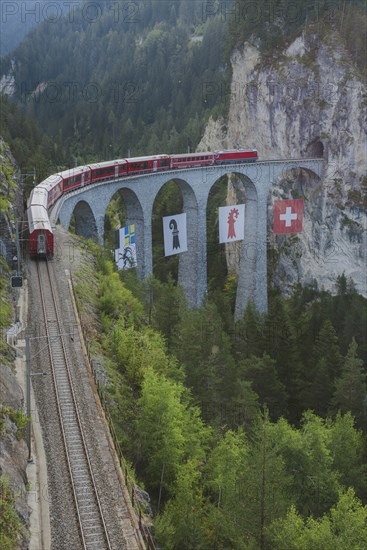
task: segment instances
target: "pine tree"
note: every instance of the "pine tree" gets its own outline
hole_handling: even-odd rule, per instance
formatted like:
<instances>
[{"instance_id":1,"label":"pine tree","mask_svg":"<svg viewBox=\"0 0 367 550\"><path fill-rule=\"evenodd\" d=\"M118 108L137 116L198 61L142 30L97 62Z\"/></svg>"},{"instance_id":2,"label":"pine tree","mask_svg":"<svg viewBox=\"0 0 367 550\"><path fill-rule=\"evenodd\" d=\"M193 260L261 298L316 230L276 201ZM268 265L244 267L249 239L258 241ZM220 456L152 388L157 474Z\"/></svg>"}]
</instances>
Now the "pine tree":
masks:
<instances>
[{"instance_id":1,"label":"pine tree","mask_svg":"<svg viewBox=\"0 0 367 550\"><path fill-rule=\"evenodd\" d=\"M273 420L277 419L280 415L285 415L287 410L287 401L288 397L283 383L279 379L275 364L275 360L265 353L261 358L252 356L241 362L238 369L239 373L239 377L251 382L252 384L252 389L256 392L259 397L260 403L268 407L270 416Z\"/></svg>"},{"instance_id":2,"label":"pine tree","mask_svg":"<svg viewBox=\"0 0 367 550\"><path fill-rule=\"evenodd\" d=\"M200 478L199 464L196 460L191 460L181 466L177 478L174 490L174 497L166 504L163 514L157 517L155 523L155 529L156 537L162 547L168 550L172 549L193 550L197 548L203 548L203 526L204 522L203 511L203 502L202 491L199 484Z\"/></svg>"},{"instance_id":3,"label":"pine tree","mask_svg":"<svg viewBox=\"0 0 367 550\"><path fill-rule=\"evenodd\" d=\"M186 383L192 390L195 401L201 408L205 419L213 422L221 420L219 415L221 404L233 395L235 380L235 367L230 348L230 342L228 336L224 333L221 318L214 304L208 303L200 309L185 312L177 327L174 350L175 354L184 367L186 374Z\"/></svg>"},{"instance_id":4,"label":"pine tree","mask_svg":"<svg viewBox=\"0 0 367 550\"><path fill-rule=\"evenodd\" d=\"M367 492L367 465L365 462L365 454L363 437L362 432L356 429L355 424L355 420L350 413L342 414L338 411L335 420L329 419L327 423L327 427L330 435L328 442L328 446L333 460L333 470L336 470L340 476L339 482L346 488L351 487L356 491L357 496L365 501Z\"/></svg>"},{"instance_id":5,"label":"pine tree","mask_svg":"<svg viewBox=\"0 0 367 550\"><path fill-rule=\"evenodd\" d=\"M185 389L182 384L170 381L166 377L158 375L150 368L145 373L141 396L138 402L138 414L136 422L137 443L136 448L137 457L140 466L144 471L151 487L160 490L165 489L166 493L174 494L176 480L182 464L188 460L202 460L204 453L203 449L204 443L208 436L208 432L199 416L197 409L191 407L185 400Z\"/></svg>"},{"instance_id":6,"label":"pine tree","mask_svg":"<svg viewBox=\"0 0 367 550\"><path fill-rule=\"evenodd\" d=\"M261 356L264 352L263 329L263 320L261 316L257 311L253 303L250 301L245 310L243 319L235 324L235 332L233 344L233 350L236 360L240 360L245 359L251 356Z\"/></svg>"},{"instance_id":7,"label":"pine tree","mask_svg":"<svg viewBox=\"0 0 367 550\"><path fill-rule=\"evenodd\" d=\"M268 312L265 318L264 338L263 343L266 353L275 359L278 373L279 379L284 385L289 396L288 403L289 416L292 422L299 420L300 413L299 404L299 398L301 386L301 364L297 349L296 337L294 327L286 307L285 300L280 296L276 296L271 301Z\"/></svg>"},{"instance_id":8,"label":"pine tree","mask_svg":"<svg viewBox=\"0 0 367 550\"><path fill-rule=\"evenodd\" d=\"M335 380L335 390L332 399L332 409L344 412L350 411L355 418L358 426L365 428L367 417L367 394L366 375L363 370L363 361L357 357L357 351L358 347L354 337L353 339L341 370L341 375Z\"/></svg>"},{"instance_id":9,"label":"pine tree","mask_svg":"<svg viewBox=\"0 0 367 550\"><path fill-rule=\"evenodd\" d=\"M313 351L313 363L310 369L308 387L305 391L305 399L307 406L315 411L319 415L326 416L331 401L334 379L339 375L342 362L342 357L340 353L338 337L334 328L330 320L326 320L323 324L317 337Z\"/></svg>"},{"instance_id":10,"label":"pine tree","mask_svg":"<svg viewBox=\"0 0 367 550\"><path fill-rule=\"evenodd\" d=\"M247 479L242 479L246 492L244 502L247 509L247 531L253 533L252 542L257 541L258 546L261 550L265 549L265 536L266 530L273 520L283 515L288 508L292 501L290 489L292 480L286 471L283 459L277 448L277 443L273 436L272 426L266 410L255 424L251 439L249 458L250 473Z\"/></svg>"}]
</instances>

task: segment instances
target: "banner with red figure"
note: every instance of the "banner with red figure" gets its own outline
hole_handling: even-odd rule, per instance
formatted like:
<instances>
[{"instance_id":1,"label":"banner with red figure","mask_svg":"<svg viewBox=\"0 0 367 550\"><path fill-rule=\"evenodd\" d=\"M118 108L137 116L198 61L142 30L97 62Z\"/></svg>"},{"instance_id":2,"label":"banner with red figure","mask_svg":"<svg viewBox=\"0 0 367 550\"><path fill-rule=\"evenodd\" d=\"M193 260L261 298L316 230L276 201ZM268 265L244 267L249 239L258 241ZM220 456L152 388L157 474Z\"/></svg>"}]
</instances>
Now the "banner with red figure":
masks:
<instances>
[{"instance_id":1,"label":"banner with red figure","mask_svg":"<svg viewBox=\"0 0 367 550\"><path fill-rule=\"evenodd\" d=\"M226 243L245 239L244 238L245 205L233 205L219 208L219 243Z\"/></svg>"},{"instance_id":2,"label":"banner with red figure","mask_svg":"<svg viewBox=\"0 0 367 550\"><path fill-rule=\"evenodd\" d=\"M274 200L274 234L285 234L302 232L302 228L304 205L304 199L297 199L293 200Z\"/></svg>"}]
</instances>

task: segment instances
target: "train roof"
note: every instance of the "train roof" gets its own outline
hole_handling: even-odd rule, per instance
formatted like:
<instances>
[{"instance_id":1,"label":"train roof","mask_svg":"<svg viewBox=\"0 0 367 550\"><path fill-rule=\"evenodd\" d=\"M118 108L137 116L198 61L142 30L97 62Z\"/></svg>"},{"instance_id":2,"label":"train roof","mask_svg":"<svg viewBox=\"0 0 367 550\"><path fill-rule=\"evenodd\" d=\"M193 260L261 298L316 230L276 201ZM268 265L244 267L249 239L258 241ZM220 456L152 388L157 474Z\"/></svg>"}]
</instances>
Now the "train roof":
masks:
<instances>
[{"instance_id":1,"label":"train roof","mask_svg":"<svg viewBox=\"0 0 367 550\"><path fill-rule=\"evenodd\" d=\"M239 149L216 150L215 153L216 154L235 153L248 152L257 152L257 149L250 148L246 149L242 148L238 148Z\"/></svg>"},{"instance_id":2,"label":"train roof","mask_svg":"<svg viewBox=\"0 0 367 550\"><path fill-rule=\"evenodd\" d=\"M31 194L28 201L28 205L31 206L35 205L39 205L45 208L47 208L48 198L48 191L46 187L42 184L40 184L32 190Z\"/></svg>"},{"instance_id":3,"label":"train roof","mask_svg":"<svg viewBox=\"0 0 367 550\"><path fill-rule=\"evenodd\" d=\"M63 180L62 179L60 175L61 174L53 174L39 184L36 188L43 188L47 190L48 191L50 190Z\"/></svg>"},{"instance_id":4,"label":"train roof","mask_svg":"<svg viewBox=\"0 0 367 550\"><path fill-rule=\"evenodd\" d=\"M171 155L171 158L175 159L178 158L196 157L207 156L211 156L214 154L211 152L193 152L191 153L187 153Z\"/></svg>"},{"instance_id":5,"label":"train roof","mask_svg":"<svg viewBox=\"0 0 367 550\"><path fill-rule=\"evenodd\" d=\"M91 164L88 168L92 169L105 168L105 167L118 165L125 164L127 163L126 159L117 159L115 160L105 161L97 163Z\"/></svg>"},{"instance_id":6,"label":"train roof","mask_svg":"<svg viewBox=\"0 0 367 550\"><path fill-rule=\"evenodd\" d=\"M74 177L85 172L89 170L89 166L78 166L80 167L76 167L66 170L65 170L56 174L64 179L66 179L70 177Z\"/></svg>"},{"instance_id":7,"label":"train roof","mask_svg":"<svg viewBox=\"0 0 367 550\"><path fill-rule=\"evenodd\" d=\"M51 224L48 217L47 209L42 206L38 205L34 205L27 210L27 214L29 226L29 232L31 233L36 230L41 230L41 229L45 230L52 231Z\"/></svg>"},{"instance_id":8,"label":"train roof","mask_svg":"<svg viewBox=\"0 0 367 550\"><path fill-rule=\"evenodd\" d=\"M137 162L151 161L170 158L169 155L163 154L159 155L147 156L128 158L126 159L128 163Z\"/></svg>"}]
</instances>

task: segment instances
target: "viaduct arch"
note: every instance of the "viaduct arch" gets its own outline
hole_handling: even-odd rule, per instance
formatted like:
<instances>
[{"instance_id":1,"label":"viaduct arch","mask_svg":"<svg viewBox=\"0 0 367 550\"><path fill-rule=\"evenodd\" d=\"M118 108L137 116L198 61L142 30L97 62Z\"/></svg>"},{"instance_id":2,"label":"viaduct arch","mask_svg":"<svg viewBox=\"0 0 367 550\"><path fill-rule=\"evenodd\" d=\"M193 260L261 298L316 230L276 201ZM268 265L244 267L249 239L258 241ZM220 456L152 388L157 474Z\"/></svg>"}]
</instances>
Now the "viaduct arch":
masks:
<instances>
[{"instance_id":1,"label":"viaduct arch","mask_svg":"<svg viewBox=\"0 0 367 550\"><path fill-rule=\"evenodd\" d=\"M252 301L260 312L267 311L267 260L266 256L267 224L267 203L271 187L291 170L303 168L320 178L323 170L323 160L319 158L287 161L267 161L245 164L203 167L141 175L111 180L84 187L63 196L53 208L51 214L51 220L54 224L58 219L64 227L69 228L73 213L82 212L83 222L77 222L83 235L87 218L94 227L101 245L104 241L104 221L107 208L113 196L119 191L124 199L128 224L135 223L137 248L138 274L142 279L152 274L152 217L154 200L160 189L170 180L174 180L178 183L183 199L183 210L187 215L188 239L188 252L180 254L179 271L179 282L183 287L190 307L197 307L201 305L207 289L207 261L206 216L207 206L210 190L221 176L233 173L240 178L245 206L245 238L242 242L241 249L235 313L235 318L241 318L249 301Z\"/></svg>"}]
</instances>

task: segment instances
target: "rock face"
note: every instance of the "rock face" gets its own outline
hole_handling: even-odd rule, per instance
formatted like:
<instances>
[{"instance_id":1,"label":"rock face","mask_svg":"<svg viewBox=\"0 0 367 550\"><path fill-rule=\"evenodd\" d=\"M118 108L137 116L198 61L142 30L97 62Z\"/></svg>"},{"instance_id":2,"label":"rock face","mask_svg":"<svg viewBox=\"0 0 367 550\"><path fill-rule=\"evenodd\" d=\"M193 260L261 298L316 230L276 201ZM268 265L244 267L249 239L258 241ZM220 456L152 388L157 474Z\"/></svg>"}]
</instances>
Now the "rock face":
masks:
<instances>
[{"instance_id":1,"label":"rock face","mask_svg":"<svg viewBox=\"0 0 367 550\"><path fill-rule=\"evenodd\" d=\"M205 150L239 147L253 147L258 149L260 159L284 159L322 156L325 160L325 174L321 182L311 174L290 173L273 187L269 203L269 240L277 260L273 273L273 281L287 294L297 281L306 283L316 278L320 287L333 291L337 275L343 273L352 278L358 291L367 296L365 272L367 243L367 179L366 170L367 160L366 121L367 93L366 86L342 44L342 38L335 32L321 36L310 27L286 48L269 59L263 59L257 47L246 43L242 50L234 52L231 59L233 71L228 119L210 120L198 149ZM302 233L295 236L272 236L272 202L282 198L305 198L305 219ZM238 261L229 268L236 271Z\"/></svg>"},{"instance_id":2,"label":"rock face","mask_svg":"<svg viewBox=\"0 0 367 550\"><path fill-rule=\"evenodd\" d=\"M24 526L22 539L18 541L18 549L28 548L28 536L26 528L29 521L29 510L27 502L27 492L26 488L27 480L26 470L27 460L27 447L19 432L17 425L14 421L12 413L23 408L23 396L22 391L15 378L15 374L10 367L0 362L0 399L1 415L3 422L2 428L0 434L0 476L5 478L14 495L15 510Z\"/></svg>"},{"instance_id":3,"label":"rock face","mask_svg":"<svg viewBox=\"0 0 367 550\"><path fill-rule=\"evenodd\" d=\"M22 187L18 185L15 178L19 172L18 168L8 146L0 135L0 256L6 259L10 266L13 257L16 253L16 247L14 239L15 231L15 219L21 219L22 215L23 193Z\"/></svg>"},{"instance_id":4,"label":"rock face","mask_svg":"<svg viewBox=\"0 0 367 550\"><path fill-rule=\"evenodd\" d=\"M23 393L16 379L14 366L15 354L4 342L0 342L0 476L5 478L14 495L14 502L15 510L23 524L23 531L18 541L17 548L22 549L28 547L27 525L29 520L29 509L27 503L27 492L26 488L27 478L26 472L27 458L27 448L22 435L21 420L18 412L23 410ZM14 219L21 219L22 197L22 189L18 187L14 178L18 170L14 160L6 144L0 137L0 163L1 169L0 180L0 254L11 266L13 257L16 253L16 248L13 238L15 232ZM0 303L0 315L2 329L10 319L5 312L5 304L10 303L10 297L5 293L8 288L9 275L6 271L4 261L0 261L0 285L2 292Z\"/></svg>"}]
</instances>

